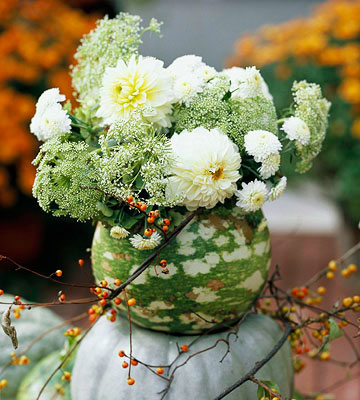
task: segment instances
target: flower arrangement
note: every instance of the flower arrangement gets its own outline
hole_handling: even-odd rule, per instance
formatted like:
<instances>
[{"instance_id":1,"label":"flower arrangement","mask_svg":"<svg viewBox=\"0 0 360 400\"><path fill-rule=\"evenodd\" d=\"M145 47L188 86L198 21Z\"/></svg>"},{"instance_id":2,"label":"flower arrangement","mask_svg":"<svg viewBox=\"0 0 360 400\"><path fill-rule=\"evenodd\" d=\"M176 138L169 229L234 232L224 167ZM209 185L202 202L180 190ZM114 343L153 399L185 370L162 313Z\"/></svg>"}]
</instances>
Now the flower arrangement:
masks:
<instances>
[{"instance_id":1,"label":"flower arrangement","mask_svg":"<svg viewBox=\"0 0 360 400\"><path fill-rule=\"evenodd\" d=\"M285 189L287 178L280 173L282 160L290 156L300 173L306 172L320 151L325 135L330 104L322 95L319 86L303 81L295 82L292 88L293 104L284 117L278 120L271 94L259 71L254 67L227 69L219 72L204 63L200 57L193 55L179 57L166 69L162 61L138 54L138 46L145 31L160 32L160 23L153 18L147 28L142 28L140 18L123 13L112 19L105 18L98 22L96 28L84 37L75 55L76 62L71 71L72 81L78 106L72 106L56 88L47 90L40 96L30 127L31 132L44 142L34 162L37 170L33 193L42 208L56 216L70 216L81 221L90 220L100 221L109 228L112 238L129 240L136 249L147 250L157 247L176 224L170 224L169 210L176 208L182 214L202 208L204 213L220 204L228 208L238 207L242 215L253 218L265 202L276 200Z\"/></svg>"},{"instance_id":2,"label":"flower arrangement","mask_svg":"<svg viewBox=\"0 0 360 400\"><path fill-rule=\"evenodd\" d=\"M35 175L35 168L30 164L38 148L38 143L28 132L28 125L34 111L37 96L47 87L57 85L68 97L72 97L71 80L66 71L70 63L78 41L82 35L93 27L94 17L85 16L81 11L73 9L57 0L42 0L28 1L13 0L0 3L0 52L2 60L2 66L0 74L0 108L1 112L0 127L0 138L2 145L0 151L0 207L9 207L13 205L20 191L30 195Z\"/></svg>"},{"instance_id":3,"label":"flower arrangement","mask_svg":"<svg viewBox=\"0 0 360 400\"><path fill-rule=\"evenodd\" d=\"M286 106L289 101L288 93L294 79L309 79L320 84L333 105L329 125L329 135L313 175L323 180L325 176L329 178L332 193L341 205L344 213L356 225L360 219L359 194L359 187L353 183L360 178L359 174L360 102L360 1L332 0L317 6L312 15L308 18L292 20L279 25L265 26L257 32L243 37L236 44L234 53L227 61L228 66L239 66L253 63L262 67L262 72L272 91L276 105L281 108ZM306 31L307 35L299 35L299 30Z\"/></svg>"}]
</instances>

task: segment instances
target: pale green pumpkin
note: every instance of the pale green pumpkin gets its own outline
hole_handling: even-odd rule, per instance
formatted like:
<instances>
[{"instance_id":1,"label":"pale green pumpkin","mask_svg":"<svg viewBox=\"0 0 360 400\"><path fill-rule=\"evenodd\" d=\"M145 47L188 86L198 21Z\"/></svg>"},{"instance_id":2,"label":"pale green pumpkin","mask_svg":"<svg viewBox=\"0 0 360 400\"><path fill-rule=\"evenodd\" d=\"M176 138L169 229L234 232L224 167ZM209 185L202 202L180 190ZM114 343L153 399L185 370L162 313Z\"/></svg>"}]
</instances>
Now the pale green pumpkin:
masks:
<instances>
[{"instance_id":1,"label":"pale green pumpkin","mask_svg":"<svg viewBox=\"0 0 360 400\"><path fill-rule=\"evenodd\" d=\"M193 334L214 326L209 321L222 322L236 319L248 310L259 294L266 280L270 263L270 240L266 221L261 214L254 223L249 223L241 214L239 208L228 209L221 206L195 218L161 253L158 260L167 259L169 274L161 274L161 268L157 267L158 276L152 265L128 287L128 295L136 298L137 304L132 309L132 320L138 324L151 329L176 333ZM94 274L97 281L105 279L111 286L116 278L125 281L154 250L143 251L135 249L127 239L115 239L110 236L109 230L99 224L95 232L92 248L92 261ZM184 216L172 211L170 217L174 223L182 220Z\"/></svg>"},{"instance_id":2,"label":"pale green pumpkin","mask_svg":"<svg viewBox=\"0 0 360 400\"><path fill-rule=\"evenodd\" d=\"M11 359L10 354L14 351L18 355L36 338L48 329L61 323L62 321L58 316L46 308L40 307L34 307L30 310L21 310L21 319L15 319L11 312L12 325L16 328L18 338L19 346L17 350L13 348L9 337L0 329L0 371ZM0 393L1 400L14 400L21 381L25 377L38 361L55 350L63 347L64 339L63 333L65 328L63 327L50 333L34 344L26 354L31 363L27 365L10 365L3 374L0 375L0 379L8 379L8 386L2 389ZM0 296L0 302L13 302L15 296L7 295ZM8 309L8 305L0 304L0 314ZM22 299L23 304L29 301Z\"/></svg>"},{"instance_id":3,"label":"pale green pumpkin","mask_svg":"<svg viewBox=\"0 0 360 400\"><path fill-rule=\"evenodd\" d=\"M105 318L100 319L80 345L75 362L71 386L72 398L78 400L160 400L159 392L167 386L165 381L140 364L131 368L131 376L136 381L132 387L127 384L128 370L121 367L124 358L118 357L118 351L123 350L129 355L129 335L128 320L120 318L113 324ZM242 377L271 351L282 335L279 325L269 317L262 315L248 315L239 328L237 335L230 335L230 351L220 364L228 346L221 342L213 349L195 356L183 367L179 368L175 374L170 390L164 400L182 400L186 399L211 400ZM160 332L156 332L133 326L133 357L145 363L157 366L164 366L170 364L178 354L176 343L188 345L194 340L194 336L175 336ZM291 351L288 340L279 351L256 375L257 379L270 380L278 385L284 398L290 398L293 390L293 373ZM201 336L188 352L181 355L177 364L181 364L188 356L213 345L218 339L227 337L228 331ZM256 400L257 387L253 382L247 382L227 396L226 400ZM164 376L168 373L166 368Z\"/></svg>"},{"instance_id":4,"label":"pale green pumpkin","mask_svg":"<svg viewBox=\"0 0 360 400\"><path fill-rule=\"evenodd\" d=\"M43 386L51 374L58 367L62 360L63 352L61 351L55 351L48 355L35 365L33 367L21 383L20 387L18 390L16 400L35 400L39 394ZM42 393L40 399L43 400L71 400L70 387L70 381L62 382L63 371L71 372L72 370L74 361L71 359L58 371L56 373L49 382ZM57 391L56 386L57 384L61 385L64 391L64 393Z\"/></svg>"}]
</instances>

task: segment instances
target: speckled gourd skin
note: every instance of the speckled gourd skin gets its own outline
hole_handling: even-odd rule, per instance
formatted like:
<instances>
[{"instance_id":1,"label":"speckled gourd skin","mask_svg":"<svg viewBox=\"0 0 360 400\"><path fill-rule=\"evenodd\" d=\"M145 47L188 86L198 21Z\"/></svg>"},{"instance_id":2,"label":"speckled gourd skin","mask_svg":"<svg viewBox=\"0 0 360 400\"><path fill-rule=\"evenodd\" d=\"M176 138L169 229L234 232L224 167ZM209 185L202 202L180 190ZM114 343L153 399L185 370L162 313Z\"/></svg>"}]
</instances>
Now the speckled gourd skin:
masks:
<instances>
[{"instance_id":1,"label":"speckled gourd skin","mask_svg":"<svg viewBox=\"0 0 360 400\"><path fill-rule=\"evenodd\" d=\"M227 209L223 207L217 207L208 214L197 216L161 253L159 259L166 259L168 263L169 275L162 274L159 266L157 277L153 267L149 268L128 287L128 295L137 299L137 305L131 308L133 322L150 329L182 334L195 334L215 326L207 321L215 321L219 323L236 319L249 308L261 291L266 280L270 263L270 240L266 220L262 219L256 226L250 226L241 214L239 208ZM96 228L92 248L92 261L94 274L97 281L106 279L111 286L117 277L124 282L154 250L141 251L133 248L128 239L115 239L110 236L108 229L100 224ZM171 217L172 221L181 220L185 217L173 211ZM120 306L125 312L125 306Z\"/></svg>"}]
</instances>

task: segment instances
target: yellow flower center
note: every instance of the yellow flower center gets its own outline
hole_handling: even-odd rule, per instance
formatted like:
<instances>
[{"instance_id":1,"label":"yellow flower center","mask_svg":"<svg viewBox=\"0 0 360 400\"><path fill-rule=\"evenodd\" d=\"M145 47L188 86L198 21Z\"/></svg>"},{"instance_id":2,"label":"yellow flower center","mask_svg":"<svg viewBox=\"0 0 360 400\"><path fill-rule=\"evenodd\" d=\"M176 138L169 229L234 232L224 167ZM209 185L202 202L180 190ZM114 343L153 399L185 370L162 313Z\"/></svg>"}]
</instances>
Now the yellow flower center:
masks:
<instances>
[{"instance_id":1,"label":"yellow flower center","mask_svg":"<svg viewBox=\"0 0 360 400\"><path fill-rule=\"evenodd\" d=\"M214 172L210 171L211 174L214 180L218 180L222 178L223 176L223 168L219 168Z\"/></svg>"}]
</instances>

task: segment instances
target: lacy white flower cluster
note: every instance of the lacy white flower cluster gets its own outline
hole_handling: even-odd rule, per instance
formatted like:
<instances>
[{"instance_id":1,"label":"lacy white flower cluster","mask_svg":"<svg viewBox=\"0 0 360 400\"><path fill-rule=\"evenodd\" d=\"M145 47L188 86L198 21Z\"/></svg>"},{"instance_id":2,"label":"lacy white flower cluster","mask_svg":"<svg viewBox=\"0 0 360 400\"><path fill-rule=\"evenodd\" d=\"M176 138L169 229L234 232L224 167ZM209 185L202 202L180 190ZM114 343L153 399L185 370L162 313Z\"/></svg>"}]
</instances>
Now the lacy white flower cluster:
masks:
<instances>
[{"instance_id":1,"label":"lacy white flower cluster","mask_svg":"<svg viewBox=\"0 0 360 400\"><path fill-rule=\"evenodd\" d=\"M303 82L295 83L293 89L294 101L293 114L278 120L271 94L259 70L254 67L241 68L235 67L219 71L208 65L199 56L189 55L179 57L166 67L162 61L152 57L145 57L137 54L142 34L145 30L159 31L160 24L153 19L148 28L142 29L140 17L121 14L113 20L106 18L98 23L96 29L84 38L76 56L78 64L71 70L79 106L70 112L65 111L60 104L66 98L56 89L47 90L39 99L30 129L39 139L46 142L36 161L38 168L34 194L44 209L56 215L69 215L82 220L91 218L99 220L111 227L110 236L116 239L129 239L133 246L142 250L149 250L159 245L162 239L156 230L147 230L148 235L137 233L144 219L134 205L166 210L175 207L183 207L191 211L200 208L211 209L220 204L230 207L240 207L244 215L257 212L266 201L276 200L286 188L287 179L280 171L282 161L289 156L295 159L300 172L306 170L320 150L326 129L329 104L322 96L318 85ZM130 208L128 198L132 199Z\"/></svg>"}]
</instances>

